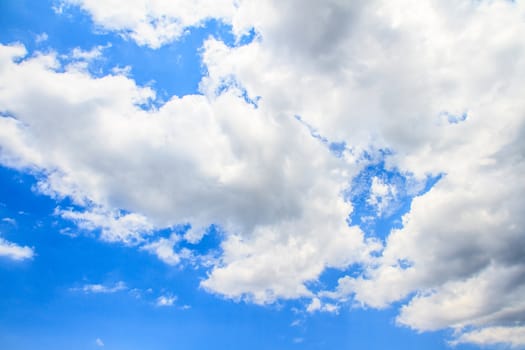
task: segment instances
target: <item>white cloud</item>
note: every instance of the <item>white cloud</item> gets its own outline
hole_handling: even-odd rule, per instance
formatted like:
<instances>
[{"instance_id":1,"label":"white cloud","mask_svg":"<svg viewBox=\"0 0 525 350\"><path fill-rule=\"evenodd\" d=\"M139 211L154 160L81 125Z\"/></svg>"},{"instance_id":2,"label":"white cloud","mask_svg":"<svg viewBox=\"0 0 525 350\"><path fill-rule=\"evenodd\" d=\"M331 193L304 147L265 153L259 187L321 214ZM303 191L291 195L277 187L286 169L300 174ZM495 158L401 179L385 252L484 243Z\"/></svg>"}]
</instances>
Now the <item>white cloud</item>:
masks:
<instances>
[{"instance_id":1,"label":"white cloud","mask_svg":"<svg viewBox=\"0 0 525 350\"><path fill-rule=\"evenodd\" d=\"M101 229L101 239L111 242L119 241L128 244L136 244L143 241L143 237L150 234L154 226L149 222L147 218L142 215L134 213L122 213L118 211L113 211L105 210L99 206L82 212L71 210L57 209L54 213L65 219L70 220L76 223L78 227L87 230L92 230Z\"/></svg>"},{"instance_id":2,"label":"white cloud","mask_svg":"<svg viewBox=\"0 0 525 350\"><path fill-rule=\"evenodd\" d=\"M87 284L79 288L71 288L71 291L81 291L87 294L109 294L119 292L128 289L126 285L123 281L119 281L114 284Z\"/></svg>"},{"instance_id":3,"label":"white cloud","mask_svg":"<svg viewBox=\"0 0 525 350\"><path fill-rule=\"evenodd\" d=\"M206 233L207 229L206 227L200 227L196 228L192 227L184 234L184 239L188 242L194 244L198 243L203 238Z\"/></svg>"},{"instance_id":4,"label":"white cloud","mask_svg":"<svg viewBox=\"0 0 525 350\"><path fill-rule=\"evenodd\" d=\"M489 327L474 331L470 331L463 334L457 339L451 342L452 345L456 345L462 343L471 343L481 345L509 344L513 347L520 348L525 345L525 327L521 326L512 326L508 327Z\"/></svg>"},{"instance_id":5,"label":"white cloud","mask_svg":"<svg viewBox=\"0 0 525 350\"><path fill-rule=\"evenodd\" d=\"M216 16L232 23L235 34L254 27L259 36L251 44L230 48L218 39L206 40L202 55L208 74L200 84L204 94L172 99L157 110L143 111L135 105L155 96L124 76L92 77L81 71L56 72L53 55L38 55L18 63L12 59L26 54L22 46L3 46L0 51L0 109L15 116L0 118L0 163L21 169L33 168L48 173L40 188L51 195L72 197L79 206L99 208L111 218L119 208L144 218L139 228L119 231L95 215L93 227L108 227L106 237L143 242L145 234L183 222L199 228L216 222L226 230L221 255L202 284L205 289L232 298L267 304L279 298L315 297L306 282L315 281L326 267L346 267L353 263L363 263L364 275L342 277L337 289L322 296L380 308L414 294L400 311L397 322L419 330L459 328L457 339L481 344L494 342L494 334L514 334L525 320L521 298L524 285L524 195L525 85L524 3L499 0L490 1L296 1L239 1L233 9L225 3ZM410 174L421 184L427 175L444 175L431 191L414 199L401 228L393 231L383 244L365 240L359 228L346 226L345 219L353 209L340 195L362 165L354 164L364 150L377 160L380 149L392 150L385 167ZM184 5L176 15L172 6L154 2L146 11L141 0L118 7L118 2L72 1L91 13L95 23L108 30L116 30L142 44L157 47L180 36L184 27L195 25L214 12L214 5L189 16ZM294 118L295 114L329 140L346 141L348 150L337 159ZM376 206L394 193L377 182L372 201ZM157 255L174 260L173 242L151 240L166 248ZM243 88L250 97L261 96L257 109L243 101ZM468 118L453 124L443 115L460 115L468 110ZM378 258L369 256L374 249L383 252ZM166 20L156 21L163 12Z\"/></svg>"},{"instance_id":6,"label":"white cloud","mask_svg":"<svg viewBox=\"0 0 525 350\"><path fill-rule=\"evenodd\" d=\"M317 311L332 313L336 313L337 314L339 310L339 308L336 304L326 303L322 302L319 298L315 297L313 298L312 298L311 302L307 307L306 311L309 313L313 313Z\"/></svg>"},{"instance_id":7,"label":"white cloud","mask_svg":"<svg viewBox=\"0 0 525 350\"><path fill-rule=\"evenodd\" d=\"M108 48L112 46L109 42L107 45L100 45L96 46L89 50L84 50L78 47L74 48L71 52L69 56L72 59L85 61L89 62L103 57L103 50L107 49Z\"/></svg>"},{"instance_id":8,"label":"white cloud","mask_svg":"<svg viewBox=\"0 0 525 350\"><path fill-rule=\"evenodd\" d=\"M372 177L372 182L370 190L370 195L367 201L368 204L376 208L377 216L383 216L389 209L391 203L395 201L397 196L397 190L395 185L386 183L383 180L376 176Z\"/></svg>"},{"instance_id":9,"label":"white cloud","mask_svg":"<svg viewBox=\"0 0 525 350\"><path fill-rule=\"evenodd\" d=\"M174 305L177 299L177 297L176 296L166 295L161 295L163 296L159 296L156 301L156 305L160 307L169 307Z\"/></svg>"},{"instance_id":10,"label":"white cloud","mask_svg":"<svg viewBox=\"0 0 525 350\"><path fill-rule=\"evenodd\" d=\"M48 67L53 58L42 55L17 63L10 60L23 48L4 47L3 74L8 87L0 98L1 109L12 111L17 116L1 118L0 122L12 129L0 155L4 164L19 168L48 169L38 187L41 192L57 197L68 196L86 210L57 209L57 215L75 221L81 228L101 231L101 238L107 241L119 241L130 244L145 244L144 249L153 251L163 260L175 264L180 253L172 251L173 243L163 240L145 243L145 237L156 230L188 222L194 227L206 227L213 223L221 226L228 233L222 245L224 252L202 285L207 289L234 298L244 297L259 303L270 302L280 297L291 298L310 294L304 283L317 278L326 266L340 267L369 258L368 253L377 246L368 247L359 229L347 227L345 218L353 208L340 196L347 180L358 167L335 158L323 144L312 138L307 130L291 116L278 117L245 103L239 90L232 88L220 95L174 97L158 110L145 111L135 105L152 96L151 90L137 87L129 78L122 76L91 77L87 72L74 70L58 73ZM93 138L107 141L93 143Z\"/></svg>"},{"instance_id":11,"label":"white cloud","mask_svg":"<svg viewBox=\"0 0 525 350\"><path fill-rule=\"evenodd\" d=\"M35 40L36 43L41 43L48 40L48 34L44 32L43 33L36 35Z\"/></svg>"},{"instance_id":12,"label":"white cloud","mask_svg":"<svg viewBox=\"0 0 525 350\"><path fill-rule=\"evenodd\" d=\"M167 264L172 265L176 265L180 262L182 257L180 253L176 253L174 250L174 245L178 243L182 238L178 235L174 233L168 238L161 238L154 242L149 243L145 245L140 248L155 254L156 254L158 258Z\"/></svg>"},{"instance_id":13,"label":"white cloud","mask_svg":"<svg viewBox=\"0 0 525 350\"><path fill-rule=\"evenodd\" d=\"M290 325L292 327L296 327L300 326L303 322L303 320L299 319L295 319L297 320L292 321Z\"/></svg>"},{"instance_id":14,"label":"white cloud","mask_svg":"<svg viewBox=\"0 0 525 350\"><path fill-rule=\"evenodd\" d=\"M102 339L98 338L95 340L95 344L100 347L104 347L104 341L103 343Z\"/></svg>"},{"instance_id":15,"label":"white cloud","mask_svg":"<svg viewBox=\"0 0 525 350\"><path fill-rule=\"evenodd\" d=\"M1 221L9 224L13 226L16 226L17 223L15 219L13 218L7 217L3 217Z\"/></svg>"},{"instance_id":16,"label":"white cloud","mask_svg":"<svg viewBox=\"0 0 525 350\"><path fill-rule=\"evenodd\" d=\"M329 313L333 313L337 314L339 311L339 307L338 305L329 303L325 303L322 309L322 311L329 312Z\"/></svg>"},{"instance_id":17,"label":"white cloud","mask_svg":"<svg viewBox=\"0 0 525 350\"><path fill-rule=\"evenodd\" d=\"M32 259L35 254L33 248L25 246L21 246L14 243L8 241L0 237L0 257L6 257L13 260L18 261L29 259Z\"/></svg>"},{"instance_id":18,"label":"white cloud","mask_svg":"<svg viewBox=\"0 0 525 350\"><path fill-rule=\"evenodd\" d=\"M407 1L402 3L381 1L362 3L311 2L288 8L269 2L258 2L255 21L263 39L248 46L230 49L218 41L209 41L204 56L211 76L202 86L214 91L224 78L233 75L249 94L262 96L261 103L276 113L287 111L298 114L322 134L333 140L346 140L351 149L388 148L395 154L387 159L387 166L410 172L420 179L427 174L446 174L432 190L412 203L411 212L404 217L404 227L390 234L382 255L367 268L364 278L347 277L341 280L336 298L348 297L370 306L384 307L414 292L419 293L401 312L398 321L420 330L453 327L460 325L480 327L490 324L506 325L509 318L514 322L525 322L518 296L524 285L518 273L523 271L523 202L524 184L520 177L524 168L523 139L525 103L519 96L525 92L520 77L525 71L525 41L519 33L523 28L524 5L502 1L472 3L462 2ZM452 112L468 110L469 118L455 125L440 119L444 109ZM479 315L471 314L467 306L459 313L461 304L475 306ZM386 187L376 186L377 192L391 193ZM476 63L472 62L472 52L477 52ZM475 290L476 300L468 297ZM304 14L316 14L314 20ZM311 33L303 28L315 28ZM377 197L370 200L377 205Z\"/></svg>"},{"instance_id":19,"label":"white cloud","mask_svg":"<svg viewBox=\"0 0 525 350\"><path fill-rule=\"evenodd\" d=\"M316 298L313 298L310 304L308 305L307 310L308 312L312 312L317 311L321 309L321 303L320 299Z\"/></svg>"},{"instance_id":20,"label":"white cloud","mask_svg":"<svg viewBox=\"0 0 525 350\"><path fill-rule=\"evenodd\" d=\"M485 324L505 324L509 313L517 323L525 321L517 297L524 283L514 272L524 270L522 233L525 225L522 219L524 185L520 175L524 170L523 139L525 102L519 96L525 92L520 77L525 71L525 41L519 33L523 28L524 5L505 1L463 2L408 1L401 3L378 1L364 3L312 2L288 6L269 2L252 3L255 25L263 39L246 46L233 49L216 40L207 41L204 56L210 75L203 83L203 88L211 92L232 76L253 96L262 96L260 104L277 113L295 113L329 139L346 141L352 150L389 148L395 153L387 159L387 167L412 173L418 180L429 174L445 174L432 191L412 202L411 212L404 217L404 227L393 232L387 240L382 256L369 265L364 278L345 277L341 281L336 298L354 298L358 302L377 307L384 307L414 292L420 293L401 313L398 321L417 329L433 329L467 325L481 327ZM479 298L487 303L479 317L466 312L460 316L453 309L439 306L467 296L469 290L476 290ZM395 192L377 182L369 202L380 208L378 195L394 198ZM468 109L468 118L455 124L442 119L443 111L460 115ZM481 284L486 278L492 286L499 285L497 297ZM461 286L459 295L448 293L449 285ZM475 65L472 61L473 52L477 52Z\"/></svg>"},{"instance_id":21,"label":"white cloud","mask_svg":"<svg viewBox=\"0 0 525 350\"><path fill-rule=\"evenodd\" d=\"M207 19L214 18L226 20L231 17L235 8L235 2L231 0L180 0L167 2L160 0L114 0L103 2L92 0L62 0L60 6L55 9L59 13L64 13L68 6L77 6L90 14L96 25L106 30L116 31L134 40L140 45L146 45L152 48L156 48L175 40L182 35L187 27L199 26Z\"/></svg>"}]
</instances>

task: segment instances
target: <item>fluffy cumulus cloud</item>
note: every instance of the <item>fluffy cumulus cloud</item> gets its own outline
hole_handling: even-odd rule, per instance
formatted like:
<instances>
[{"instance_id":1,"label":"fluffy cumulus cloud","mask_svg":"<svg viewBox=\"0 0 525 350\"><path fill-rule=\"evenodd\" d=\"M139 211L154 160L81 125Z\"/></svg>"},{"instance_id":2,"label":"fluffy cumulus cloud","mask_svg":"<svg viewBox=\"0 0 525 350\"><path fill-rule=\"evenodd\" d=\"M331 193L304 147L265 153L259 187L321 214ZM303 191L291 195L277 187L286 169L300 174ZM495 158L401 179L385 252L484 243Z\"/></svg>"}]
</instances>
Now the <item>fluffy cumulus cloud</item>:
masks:
<instances>
[{"instance_id":1,"label":"fluffy cumulus cloud","mask_svg":"<svg viewBox=\"0 0 525 350\"><path fill-rule=\"evenodd\" d=\"M168 2L161 0L114 0L102 2L94 0L61 0L55 8L57 12L62 13L72 6L78 7L90 14L95 24L103 30L117 31L123 35L135 41L140 45L144 45L153 48L158 48L164 44L171 42L182 36L187 27L200 26L206 19L214 19L226 21L232 17L235 7L235 1L231 0L177 0Z\"/></svg>"},{"instance_id":2,"label":"fluffy cumulus cloud","mask_svg":"<svg viewBox=\"0 0 525 350\"><path fill-rule=\"evenodd\" d=\"M504 332L490 332L491 326L512 327L525 321L522 298L525 281L523 202L524 184L521 174L524 168L523 139L525 104L520 96L525 92L521 77L525 70L525 40L519 33L524 27L524 5L506 1L480 2L445 2L423 1L347 3L310 1L288 7L260 1L255 22L262 39L244 47L229 48L219 41L209 41L204 57L210 71L210 88L217 89L216 83L234 76L250 95L257 96L275 113L296 113L329 139L346 141L353 151L387 148L394 154L386 159L387 166L420 178L442 174L442 178L431 191L413 201L410 212L403 217L403 228L392 231L379 258L367 266L362 277L343 277L333 297L350 299L374 307L384 307L409 295L416 295L401 310L397 322L422 331L451 327L460 331L471 325L492 334L492 341ZM369 202L380 211L396 194L395 189L373 180ZM265 21L264 13L272 13Z\"/></svg>"},{"instance_id":3,"label":"fluffy cumulus cloud","mask_svg":"<svg viewBox=\"0 0 525 350\"><path fill-rule=\"evenodd\" d=\"M5 257L12 260L19 261L33 258L34 254L33 248L26 246L22 246L12 242L6 240L0 237L0 257Z\"/></svg>"},{"instance_id":4,"label":"fluffy cumulus cloud","mask_svg":"<svg viewBox=\"0 0 525 350\"><path fill-rule=\"evenodd\" d=\"M259 303L271 302L278 297L295 297L311 295L304 282L316 279L325 267L344 267L351 263L366 261L370 250L378 247L366 243L359 228L348 228L345 219L352 207L342 199L341 192L357 166L336 158L292 116L274 114L246 103L239 88L233 85L219 95L213 93L173 98L157 110L144 110L140 105L154 96L150 89L136 86L133 80L121 75L110 75L95 79L79 65L61 67L54 54L40 54L20 60L26 54L22 46L3 46L2 51L2 74L5 78L1 105L6 114L2 119L2 163L17 168L40 172L44 175L37 187L42 192L57 198L69 197L76 206L71 208L58 208L56 214L76 222L82 229L99 230L101 239L143 245L143 249L155 253L168 264L177 264L184 252L174 252L173 247L179 238L173 234L170 239L148 240L154 230L189 222L196 228L218 223L228 234L222 245L224 253L203 284L203 288L235 298L247 298Z\"/></svg>"},{"instance_id":5,"label":"fluffy cumulus cloud","mask_svg":"<svg viewBox=\"0 0 525 350\"><path fill-rule=\"evenodd\" d=\"M450 343L454 345L461 343L471 343L479 345L484 345L491 344L489 345L502 344L509 344L513 347L517 348L521 348L525 342L525 327L521 326L511 327L488 327L481 330L473 331L464 333L456 340Z\"/></svg>"},{"instance_id":6,"label":"fluffy cumulus cloud","mask_svg":"<svg viewBox=\"0 0 525 350\"><path fill-rule=\"evenodd\" d=\"M167 295L161 295L163 296L159 296L156 301L156 305L160 307L170 307L174 305L177 299L175 296Z\"/></svg>"},{"instance_id":7,"label":"fluffy cumulus cloud","mask_svg":"<svg viewBox=\"0 0 525 350\"><path fill-rule=\"evenodd\" d=\"M122 33L142 45L157 47L177 38L187 28L214 16L230 25L237 36L253 28L257 36L251 43L232 47L213 37L205 42L201 56L208 73L200 83L201 94L172 98L156 110L142 108L156 93L121 74L93 77L82 65L61 67L54 53L27 55L19 44L0 47L0 162L8 166L41 174L39 190L52 196L72 198L75 208L59 208L56 213L77 222L82 228L100 230L102 239L140 245L173 266L182 259L176 245L184 237L150 238L156 230L187 222L197 228L216 224L225 230L221 252L201 284L204 289L231 298L266 303L282 298L310 297L310 313L345 301L380 308L408 297L397 318L397 323L420 331L454 328L454 342L523 344L525 269L524 173L525 169L525 84L525 7L522 2L495 1L287 1L192 2L191 12L183 0L178 6L154 1L128 2L124 5L86 1L66 1L89 12L97 26ZM429 192L414 198L401 224L381 243L345 221L354 208L342 195L364 164L381 158L387 168L422 182L429 177L442 176ZM363 267L363 274L342 277L334 290L315 293L307 286L328 267L344 269L356 263ZM373 179L367 203L375 207L380 217L395 200L398 189L379 178ZM346 143L346 148L336 157L323 140ZM189 241L197 242L203 233L187 235Z\"/></svg>"},{"instance_id":8,"label":"fluffy cumulus cloud","mask_svg":"<svg viewBox=\"0 0 525 350\"><path fill-rule=\"evenodd\" d=\"M191 251L186 248L183 248L178 251L175 251L175 245L183 238L176 234L171 234L170 238L161 238L156 241L148 243L142 246L141 249L148 251L154 254L161 260L167 264L172 266L178 265L181 261L181 259L188 259L192 257Z\"/></svg>"},{"instance_id":9,"label":"fluffy cumulus cloud","mask_svg":"<svg viewBox=\"0 0 525 350\"><path fill-rule=\"evenodd\" d=\"M306 309L307 312L312 313L320 311L323 312L338 313L339 309L337 305L329 303L323 303L319 298L315 297L314 296L309 304Z\"/></svg>"},{"instance_id":10,"label":"fluffy cumulus cloud","mask_svg":"<svg viewBox=\"0 0 525 350\"><path fill-rule=\"evenodd\" d=\"M395 201L397 196L397 191L395 185L388 184L386 183L378 177L374 175L370 188L370 195L368 199L367 198L367 203L375 208L378 216L384 215L388 210L391 205L391 203Z\"/></svg>"}]
</instances>

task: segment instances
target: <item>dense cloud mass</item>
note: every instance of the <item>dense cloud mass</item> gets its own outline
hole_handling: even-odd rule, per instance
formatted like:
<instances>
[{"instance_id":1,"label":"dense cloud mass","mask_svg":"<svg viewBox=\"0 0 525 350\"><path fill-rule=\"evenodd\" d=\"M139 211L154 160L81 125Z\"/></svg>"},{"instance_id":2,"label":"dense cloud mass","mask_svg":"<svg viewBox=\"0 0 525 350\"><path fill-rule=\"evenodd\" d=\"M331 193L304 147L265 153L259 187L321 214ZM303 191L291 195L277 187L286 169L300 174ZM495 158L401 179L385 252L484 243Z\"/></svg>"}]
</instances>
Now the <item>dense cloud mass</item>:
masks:
<instances>
[{"instance_id":1,"label":"dense cloud mass","mask_svg":"<svg viewBox=\"0 0 525 350\"><path fill-rule=\"evenodd\" d=\"M92 76L83 64L63 65L52 52L28 57L20 44L0 47L0 163L40 174L39 190L52 196L71 198L78 208L57 208L57 214L72 220L84 229L101 229L101 239L140 246L173 266L193 253L175 249L182 237L155 238L155 230L189 222L193 227L185 239L197 242L211 223L224 228L222 251L201 286L210 292L263 304L282 298L311 297L311 310L337 310L333 303L346 302L381 308L408 297L397 318L398 323L421 331L452 328L457 332L453 343L524 345L525 299L525 182L522 175L525 170L525 12L524 3L507 1L297 1L177 2L177 6L155 1L126 2L126 6L82 0L62 2L62 10L75 5L88 12L99 27L116 31L139 44L156 48L183 35L184 29L214 17L228 24L238 38L253 29L256 34L250 44L230 46L215 37L205 41L201 57L207 73L200 82L201 95L175 96L157 109L144 107L156 94L124 75ZM442 177L428 192L414 198L400 228L393 229L384 241L365 236L360 228L345 221L354 208L342 194L370 158L384 160L387 167L413 179L416 188L429 177ZM363 274L342 277L334 290L315 292L307 286L329 267L344 269L356 263L363 267ZM369 201L380 217L396 194L396 189L378 178L373 181ZM323 139L347 143L339 157L331 153Z\"/></svg>"}]
</instances>

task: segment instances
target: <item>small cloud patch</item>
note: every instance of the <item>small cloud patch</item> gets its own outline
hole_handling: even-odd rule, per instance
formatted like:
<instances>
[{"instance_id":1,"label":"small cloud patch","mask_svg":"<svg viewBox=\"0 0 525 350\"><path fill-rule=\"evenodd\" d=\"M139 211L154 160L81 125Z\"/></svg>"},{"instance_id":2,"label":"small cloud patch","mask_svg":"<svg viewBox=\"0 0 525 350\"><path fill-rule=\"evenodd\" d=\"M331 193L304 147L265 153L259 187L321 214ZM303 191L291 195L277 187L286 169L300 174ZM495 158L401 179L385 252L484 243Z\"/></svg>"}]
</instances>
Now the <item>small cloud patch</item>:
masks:
<instances>
[{"instance_id":1,"label":"small cloud patch","mask_svg":"<svg viewBox=\"0 0 525 350\"><path fill-rule=\"evenodd\" d=\"M160 307L169 307L174 305L177 299L177 297L176 296L166 295L161 295L163 296L159 296L156 301L156 305Z\"/></svg>"},{"instance_id":2,"label":"small cloud patch","mask_svg":"<svg viewBox=\"0 0 525 350\"><path fill-rule=\"evenodd\" d=\"M119 281L113 285L95 284L87 284L79 288L71 288L70 291L78 291L83 292L87 294L109 294L114 293L125 290L128 288L123 281Z\"/></svg>"}]
</instances>

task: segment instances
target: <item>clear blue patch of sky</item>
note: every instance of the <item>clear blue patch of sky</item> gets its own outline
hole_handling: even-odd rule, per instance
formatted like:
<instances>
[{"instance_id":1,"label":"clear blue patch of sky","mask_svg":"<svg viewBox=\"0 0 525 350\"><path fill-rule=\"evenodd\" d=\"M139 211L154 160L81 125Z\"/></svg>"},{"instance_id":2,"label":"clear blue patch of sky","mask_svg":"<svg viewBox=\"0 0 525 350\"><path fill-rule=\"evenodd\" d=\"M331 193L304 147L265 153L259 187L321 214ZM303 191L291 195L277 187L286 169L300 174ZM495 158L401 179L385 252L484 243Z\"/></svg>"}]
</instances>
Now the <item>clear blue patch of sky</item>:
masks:
<instances>
[{"instance_id":1,"label":"clear blue patch of sky","mask_svg":"<svg viewBox=\"0 0 525 350\"><path fill-rule=\"evenodd\" d=\"M346 142L330 142L329 144L329 148L332 153L338 157L342 157L342 156L346 149L347 151L347 146Z\"/></svg>"},{"instance_id":2,"label":"clear blue patch of sky","mask_svg":"<svg viewBox=\"0 0 525 350\"><path fill-rule=\"evenodd\" d=\"M413 198L429 191L442 176L429 177L419 190L409 174L400 173L397 169L390 169L386 167L384 160L378 162L367 165L363 169L352 181L350 188L344 196L353 204L353 211L350 215L348 220L350 225L358 225L367 236L379 238L384 240L389 234L392 229L398 228L402 228L402 216L409 211ZM371 192L372 182L374 177L378 178L383 184L394 186L396 193L388 204L388 209L382 213L378 215L377 207L368 202Z\"/></svg>"},{"instance_id":3,"label":"clear blue patch of sky","mask_svg":"<svg viewBox=\"0 0 525 350\"><path fill-rule=\"evenodd\" d=\"M466 111L460 114L456 114L445 111L441 113L441 116L445 118L450 124L457 124L462 122L466 120L468 116L468 112Z\"/></svg>"}]
</instances>

